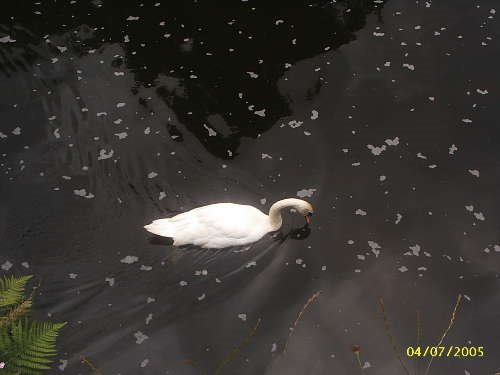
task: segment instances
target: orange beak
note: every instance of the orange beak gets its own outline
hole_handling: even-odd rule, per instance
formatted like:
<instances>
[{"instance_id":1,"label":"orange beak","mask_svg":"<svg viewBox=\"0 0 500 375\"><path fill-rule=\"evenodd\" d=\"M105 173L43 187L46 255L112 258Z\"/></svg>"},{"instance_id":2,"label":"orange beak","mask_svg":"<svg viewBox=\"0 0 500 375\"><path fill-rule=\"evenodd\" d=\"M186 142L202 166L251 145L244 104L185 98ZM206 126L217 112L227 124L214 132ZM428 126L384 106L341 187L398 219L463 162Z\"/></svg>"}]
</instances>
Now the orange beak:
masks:
<instances>
[{"instance_id":1,"label":"orange beak","mask_svg":"<svg viewBox=\"0 0 500 375\"><path fill-rule=\"evenodd\" d=\"M305 221L306 219L307 224L310 224L312 220L311 221L311 216L307 216L309 215L305 216Z\"/></svg>"}]
</instances>

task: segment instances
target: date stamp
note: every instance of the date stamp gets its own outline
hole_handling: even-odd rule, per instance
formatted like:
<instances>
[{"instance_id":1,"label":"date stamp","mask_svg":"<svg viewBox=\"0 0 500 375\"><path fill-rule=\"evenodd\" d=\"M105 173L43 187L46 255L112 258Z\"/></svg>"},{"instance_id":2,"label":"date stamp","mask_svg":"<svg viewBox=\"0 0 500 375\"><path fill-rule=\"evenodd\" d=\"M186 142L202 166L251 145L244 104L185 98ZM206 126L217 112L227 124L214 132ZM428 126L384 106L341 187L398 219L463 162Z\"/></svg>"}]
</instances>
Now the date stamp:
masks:
<instances>
[{"instance_id":1,"label":"date stamp","mask_svg":"<svg viewBox=\"0 0 500 375\"><path fill-rule=\"evenodd\" d=\"M411 358L414 357L433 357L462 358L478 358L486 356L486 352L483 346L414 346L408 346L406 349L406 355Z\"/></svg>"}]
</instances>

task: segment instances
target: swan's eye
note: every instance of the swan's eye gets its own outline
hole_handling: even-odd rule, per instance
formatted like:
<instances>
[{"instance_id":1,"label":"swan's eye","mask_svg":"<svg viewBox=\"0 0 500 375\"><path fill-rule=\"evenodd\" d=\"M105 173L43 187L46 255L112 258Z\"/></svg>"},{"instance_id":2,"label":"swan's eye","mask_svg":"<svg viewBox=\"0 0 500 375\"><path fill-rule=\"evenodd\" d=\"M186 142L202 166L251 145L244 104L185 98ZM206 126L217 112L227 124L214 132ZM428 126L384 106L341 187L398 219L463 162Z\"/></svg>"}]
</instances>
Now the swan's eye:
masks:
<instances>
[{"instance_id":1,"label":"swan's eye","mask_svg":"<svg viewBox=\"0 0 500 375\"><path fill-rule=\"evenodd\" d=\"M311 217L313 216L313 213L312 212L308 212L306 216Z\"/></svg>"}]
</instances>

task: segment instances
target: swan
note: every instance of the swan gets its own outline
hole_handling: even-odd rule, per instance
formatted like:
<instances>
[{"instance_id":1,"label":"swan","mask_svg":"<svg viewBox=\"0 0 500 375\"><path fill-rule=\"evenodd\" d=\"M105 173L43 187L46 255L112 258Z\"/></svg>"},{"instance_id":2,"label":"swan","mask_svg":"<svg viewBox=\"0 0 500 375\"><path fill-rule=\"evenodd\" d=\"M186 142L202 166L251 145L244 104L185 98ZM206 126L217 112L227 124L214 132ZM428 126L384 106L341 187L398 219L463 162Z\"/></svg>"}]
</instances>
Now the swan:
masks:
<instances>
[{"instance_id":1,"label":"swan","mask_svg":"<svg viewBox=\"0 0 500 375\"><path fill-rule=\"evenodd\" d=\"M230 203L217 203L199 207L172 217L155 220L144 227L148 232L161 236L173 238L173 246L179 246L191 244L205 248L222 248L249 244L258 241L267 233L279 230L282 225L281 210L289 207L294 209L305 217L307 224L311 222L313 211L312 205L306 201L294 198L287 198L276 202L271 206L268 216L254 206Z\"/></svg>"}]
</instances>

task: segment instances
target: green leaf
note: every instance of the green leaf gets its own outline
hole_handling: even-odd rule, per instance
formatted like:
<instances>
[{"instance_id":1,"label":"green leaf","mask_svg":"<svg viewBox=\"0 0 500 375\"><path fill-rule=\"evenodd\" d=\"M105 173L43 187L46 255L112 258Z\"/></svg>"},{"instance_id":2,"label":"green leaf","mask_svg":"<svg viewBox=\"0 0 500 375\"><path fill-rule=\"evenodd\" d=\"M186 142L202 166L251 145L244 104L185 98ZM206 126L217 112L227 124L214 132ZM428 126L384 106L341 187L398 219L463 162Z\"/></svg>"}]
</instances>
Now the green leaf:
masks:
<instances>
[{"instance_id":1,"label":"green leaf","mask_svg":"<svg viewBox=\"0 0 500 375\"><path fill-rule=\"evenodd\" d=\"M15 277L14 276L8 277L5 276L3 279L0 279L0 308L5 308L5 307L17 304L22 300L26 283L32 278L32 274L27 276Z\"/></svg>"},{"instance_id":2,"label":"green leaf","mask_svg":"<svg viewBox=\"0 0 500 375\"><path fill-rule=\"evenodd\" d=\"M41 375L43 370L51 369L48 365L53 362L53 356L57 353L55 343L60 330L67 323L34 322L30 322L26 319L14 323L7 329L0 330L0 351L5 359L5 369L14 373L30 375Z\"/></svg>"}]
</instances>

